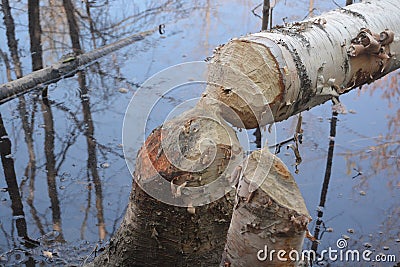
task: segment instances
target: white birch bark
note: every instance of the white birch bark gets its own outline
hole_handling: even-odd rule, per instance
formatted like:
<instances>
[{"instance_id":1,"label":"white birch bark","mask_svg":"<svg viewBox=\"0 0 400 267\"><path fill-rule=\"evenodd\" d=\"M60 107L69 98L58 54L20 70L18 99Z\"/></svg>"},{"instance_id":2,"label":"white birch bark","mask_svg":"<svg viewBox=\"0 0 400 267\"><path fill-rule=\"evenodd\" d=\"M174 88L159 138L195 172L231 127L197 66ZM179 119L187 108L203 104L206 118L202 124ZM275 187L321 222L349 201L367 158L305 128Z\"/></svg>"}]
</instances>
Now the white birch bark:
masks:
<instances>
[{"instance_id":1,"label":"white birch bark","mask_svg":"<svg viewBox=\"0 0 400 267\"><path fill-rule=\"evenodd\" d=\"M210 65L207 95L223 102L239 114L241 122L234 118L227 111L223 116L237 127L255 128L258 124L263 125L276 121L281 121L295 114L323 103L352 89L371 82L400 67L400 15L400 0L377 0L363 2L338 9L304 21L274 28L271 32L259 32L235 39L216 49ZM270 107L274 119L267 115Z\"/></svg>"}]
</instances>

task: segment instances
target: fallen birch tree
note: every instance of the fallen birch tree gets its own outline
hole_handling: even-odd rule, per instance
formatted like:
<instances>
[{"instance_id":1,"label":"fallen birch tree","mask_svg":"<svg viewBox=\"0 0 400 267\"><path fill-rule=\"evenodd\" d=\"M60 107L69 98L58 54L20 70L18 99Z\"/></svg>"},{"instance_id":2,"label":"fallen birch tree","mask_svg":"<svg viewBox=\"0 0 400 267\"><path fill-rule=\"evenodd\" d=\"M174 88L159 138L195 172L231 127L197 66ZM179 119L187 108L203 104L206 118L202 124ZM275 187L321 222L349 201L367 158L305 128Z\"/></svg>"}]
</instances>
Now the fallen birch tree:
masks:
<instances>
[{"instance_id":1,"label":"fallen birch tree","mask_svg":"<svg viewBox=\"0 0 400 267\"><path fill-rule=\"evenodd\" d=\"M338 9L304 21L275 27L271 32L261 32L234 39L216 49L210 63L208 95L219 100L230 108L234 109L241 119L226 116L232 112L221 112L225 119L236 126L244 125L248 128L254 128L285 119L295 114L308 109L332 99L337 102L338 97L354 88L373 81L400 67L400 34L399 21L400 1L367 1ZM274 118L269 117L266 107L271 109Z\"/></svg>"}]
</instances>

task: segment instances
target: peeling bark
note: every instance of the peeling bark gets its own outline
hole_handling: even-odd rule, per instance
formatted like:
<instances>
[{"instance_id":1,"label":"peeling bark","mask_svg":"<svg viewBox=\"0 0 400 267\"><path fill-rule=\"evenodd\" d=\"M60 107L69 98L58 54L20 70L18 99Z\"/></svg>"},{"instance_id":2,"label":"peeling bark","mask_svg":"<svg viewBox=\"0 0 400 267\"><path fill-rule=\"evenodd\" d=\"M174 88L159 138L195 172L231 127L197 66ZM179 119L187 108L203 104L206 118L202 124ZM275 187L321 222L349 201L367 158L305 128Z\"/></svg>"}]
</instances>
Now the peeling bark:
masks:
<instances>
[{"instance_id":1,"label":"peeling bark","mask_svg":"<svg viewBox=\"0 0 400 267\"><path fill-rule=\"evenodd\" d=\"M400 60L397 56L400 52L400 16L400 1L381 0L364 2L341 8L307 20L282 27L276 27L270 32L261 32L234 39L217 49L210 63L209 85L207 91L208 96L218 99L238 113L240 120L225 113L225 119L239 127L243 122L246 128L254 128L276 121L281 121L297 113L314 107L364 84L369 83L400 67ZM354 54L354 42L364 32L369 32L376 37L392 31L395 36L387 44L379 38L370 40L374 42L375 48L366 43L361 44L368 53ZM267 106L272 110L273 118L265 115Z\"/></svg>"},{"instance_id":2,"label":"peeling bark","mask_svg":"<svg viewBox=\"0 0 400 267\"><path fill-rule=\"evenodd\" d=\"M301 256L301 251L308 224L311 219L308 212L303 198L292 175L282 161L266 149L252 152L244 164L244 172L239 181L236 194L236 202L229 230L224 254L221 266L296 266L296 262L292 260L295 256L290 257L290 252L296 250ZM286 251L285 255L279 255L285 260L279 260L277 253L280 250Z\"/></svg>"}]
</instances>

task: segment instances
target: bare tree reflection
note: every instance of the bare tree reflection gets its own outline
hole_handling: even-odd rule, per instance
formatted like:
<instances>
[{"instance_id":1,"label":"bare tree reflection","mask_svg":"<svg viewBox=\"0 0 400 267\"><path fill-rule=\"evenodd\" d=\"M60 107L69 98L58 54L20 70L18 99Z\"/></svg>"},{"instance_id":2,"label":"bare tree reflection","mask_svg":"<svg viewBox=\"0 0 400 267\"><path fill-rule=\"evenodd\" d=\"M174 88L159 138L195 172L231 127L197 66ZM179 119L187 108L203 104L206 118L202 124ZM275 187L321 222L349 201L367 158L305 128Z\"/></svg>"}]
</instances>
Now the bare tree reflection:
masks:
<instances>
[{"instance_id":1,"label":"bare tree reflection","mask_svg":"<svg viewBox=\"0 0 400 267\"><path fill-rule=\"evenodd\" d=\"M97 169L98 161L97 163L96 144L94 140L94 125L92 120L92 116L90 108L90 103L88 91L86 84L86 77L84 72L80 71L78 74L78 80L80 91L80 95L84 121L86 130L85 133L87 143L88 153L87 168L88 166L88 181L90 172L95 190L97 215L98 223L97 223L99 234L99 239L104 240L107 234L105 226L103 204L103 197L101 180ZM71 1L72 0L63 0L64 9L65 9L68 22L69 30L73 51L79 54L83 52L79 39L80 36L74 11L75 9ZM91 201L90 192L90 188L89 186L88 201ZM90 207L90 202L88 202L88 207ZM85 219L83 225L85 227Z\"/></svg>"},{"instance_id":2,"label":"bare tree reflection","mask_svg":"<svg viewBox=\"0 0 400 267\"><path fill-rule=\"evenodd\" d=\"M23 76L21 64L18 51L18 42L16 38L15 31L15 25L13 17L11 13L11 9L8 0L2 0L2 6L1 6L4 16L3 18L6 29L7 43L10 51L15 73L16 74L16 78L20 78Z\"/></svg>"},{"instance_id":3,"label":"bare tree reflection","mask_svg":"<svg viewBox=\"0 0 400 267\"><path fill-rule=\"evenodd\" d=\"M2 118L0 113L0 148L1 160L3 168L5 178L7 185L7 190L10 196L13 219L15 222L16 227L18 236L22 238L24 246L32 248L37 246L38 242L33 240L29 238L27 228L27 224L25 219L25 215L17 181L14 166L14 161L12 157L11 150L11 142L6 131Z\"/></svg>"},{"instance_id":4,"label":"bare tree reflection","mask_svg":"<svg viewBox=\"0 0 400 267\"><path fill-rule=\"evenodd\" d=\"M87 15L87 19L89 23L89 27L90 31L91 39L93 47L93 49L97 48L96 41L96 33L100 32L95 28L95 24L92 17L91 13L91 9L90 5L91 5L88 0L84 0L85 6L85 10Z\"/></svg>"},{"instance_id":5,"label":"bare tree reflection","mask_svg":"<svg viewBox=\"0 0 400 267\"><path fill-rule=\"evenodd\" d=\"M86 86L85 76L85 72L78 72L78 79L81 91L81 101L84 120L86 127L86 138L88 150L88 158L87 162L88 170L91 174L95 190L96 200L97 217L98 221L99 239L104 240L107 234L105 226L104 215L102 186L100 177L97 169L98 161L97 163L96 144L94 134L94 126L91 113L90 107L90 103L88 95L88 90ZM90 198L87 200L90 201Z\"/></svg>"},{"instance_id":6,"label":"bare tree reflection","mask_svg":"<svg viewBox=\"0 0 400 267\"><path fill-rule=\"evenodd\" d=\"M40 233L43 235L46 233L37 212L36 208L34 205L35 190L36 168L36 157L34 149L34 141L32 136L34 129L34 120L36 113L36 100L33 104L33 108L31 111L31 122L28 121L28 112L26 112L26 107L20 107L20 110L22 125L24 132L25 140L28 149L29 159L28 163L25 169L25 176L29 182L29 193L26 201L30 208L30 212L34 221L38 228ZM23 187L23 185L20 186Z\"/></svg>"},{"instance_id":7,"label":"bare tree reflection","mask_svg":"<svg viewBox=\"0 0 400 267\"><path fill-rule=\"evenodd\" d=\"M39 4L39 0L28 0L29 33L30 37L30 47L32 62L32 71L38 70L43 68L42 50L41 39L40 8Z\"/></svg>"},{"instance_id":8,"label":"bare tree reflection","mask_svg":"<svg viewBox=\"0 0 400 267\"><path fill-rule=\"evenodd\" d=\"M34 94L20 98L15 104L11 102L6 116L20 118L13 121L15 138L26 142L21 146L14 146L19 162L23 163L22 170L16 169L17 174L26 177L16 189L14 195L19 197L20 205L25 204L27 219L25 223L35 235L40 234L45 241L49 219L54 230L60 232L57 241L63 242L67 231L62 197L59 190L61 173L73 173L76 162L72 162L82 142L80 138L84 133L87 146L87 155L86 177L88 185L84 192L87 196L87 203L78 203L73 206L85 206L80 218L83 222L81 236L83 240L88 223L95 217L99 239L107 239L106 218L111 232L112 224L116 228L123 214L119 209L115 210L115 219L111 216L105 217L104 202L108 192L117 190L105 188L98 167L102 159L112 155L114 159L119 160L123 158L121 147L113 143L102 143L95 139L95 135L104 136L96 131L98 126L93 120L97 112L108 109L121 94L115 94L115 89L122 86L133 90L139 86L139 82L126 78L131 74L125 73L121 58L131 56L132 50L127 50L113 55L101 65L96 63L77 75L80 92L80 101L73 102L75 95L68 95L63 103L51 96L41 102ZM162 23L174 22L189 15L195 9L199 9L201 1L194 1L188 4L179 0L168 0L160 1L148 0L140 2L121 1L134 7L126 13L114 16L116 4L108 1L41 0L14 1L1 0L9 52L0 51L0 55L4 62L6 76L8 80L21 76L30 69L37 70L59 59L61 54L72 50L76 52L93 48L109 43L134 32ZM9 230L5 224L0 224L0 231L5 237L4 245L13 244L13 230L19 235L23 228L19 226L22 220L9 220L13 223ZM52 214L42 214L43 200L48 193ZM207 34L211 23L213 11L209 0L207 0ZM65 198L70 198L81 181L75 181L73 176L70 180L74 188L70 191L65 191ZM122 210L125 205L123 196L113 195L106 200L121 201L117 206ZM138 44L135 49L143 52L153 47L149 42ZM43 189L39 186L42 181L37 178L44 168L46 173ZM69 128L64 135L57 126L67 124ZM35 126L43 120L43 132ZM22 42L29 31L30 42ZM15 26L12 20L11 12L16 15ZM64 81L60 81L57 86L63 87ZM121 192L125 191L125 186L121 185ZM29 25L24 25L27 16ZM89 90L100 87L104 90ZM119 114L123 111L113 109ZM48 204L44 204L46 213ZM27 158L27 165L22 161ZM68 79L66 83L74 81Z\"/></svg>"},{"instance_id":9,"label":"bare tree reflection","mask_svg":"<svg viewBox=\"0 0 400 267\"><path fill-rule=\"evenodd\" d=\"M54 144L54 124L52 111L48 103L46 98L42 103L42 110L45 127L45 145L46 169L49 195L51 204L53 225L53 229L59 233L57 240L61 242L64 242L62 231L60 203L59 204L56 182L57 171L55 167ZM30 40L30 47L32 63L32 70L35 71L43 68L41 37L40 10L39 0L29 0L28 3L29 30ZM33 166L31 171L30 188L30 193L27 203L33 203L34 190L35 166ZM29 153L34 155L33 152L33 146L30 145L33 129L33 124L30 124L31 130L29 131L25 131L25 136L28 146ZM32 204L31 213L38 226L39 231L44 235L44 231L39 218L37 217L36 210ZM47 86L43 91L43 97L47 97ZM30 164L35 163L34 158L30 156ZM36 100L34 100L34 104L36 107ZM23 125L28 125L26 121Z\"/></svg>"},{"instance_id":10,"label":"bare tree reflection","mask_svg":"<svg viewBox=\"0 0 400 267\"><path fill-rule=\"evenodd\" d=\"M330 138L326 165L324 178L322 187L320 197L319 207L317 213L317 220L315 225L314 234L313 236L318 240L313 241L311 248L313 251L317 252L319 243L318 241L322 238L324 231L321 232L321 228L325 227L324 223L322 218L324 214L323 209L325 206L331 174L332 168L333 155L335 143L337 117L338 113L334 111L332 114L330 125Z\"/></svg>"},{"instance_id":11,"label":"bare tree reflection","mask_svg":"<svg viewBox=\"0 0 400 267\"><path fill-rule=\"evenodd\" d=\"M53 226L53 230L57 231L59 235L57 236L56 240L60 242L65 242L62 229L62 225L60 203L58 196L56 179L57 175L56 168L56 162L54 152L55 145L54 142L54 134L55 136L53 114L50 106L46 101L42 101L41 105L43 117L45 134L44 147L46 162L46 170L48 190L48 194L50 199L51 205L51 209Z\"/></svg>"},{"instance_id":12,"label":"bare tree reflection","mask_svg":"<svg viewBox=\"0 0 400 267\"><path fill-rule=\"evenodd\" d=\"M39 228L41 233L44 233L43 228L37 215L37 212L33 205L34 191L34 185L36 170L36 157L34 152L32 135L33 131L33 119L35 116L36 104L35 100L32 108L31 123L28 122L29 113L27 111L26 101L24 96L20 96L19 99L18 110L22 125L23 130L25 134L25 141L27 145L29 157L29 161L25 171L25 177L29 179L30 193L27 202L31 209L31 213ZM39 0L28 0L29 22L29 31L31 39L32 69L35 70L42 68L42 62L41 58L42 53L40 41L40 35ZM8 0L2 0L2 10L4 14L4 22L6 26L7 43L11 54L15 74L17 78L23 77L23 74L18 49L18 44L15 33L15 26ZM8 81L11 81L11 68L5 53L1 51L1 55L6 66L7 77Z\"/></svg>"},{"instance_id":13,"label":"bare tree reflection","mask_svg":"<svg viewBox=\"0 0 400 267\"><path fill-rule=\"evenodd\" d=\"M5 64L6 72L7 81L11 81L12 80L11 71L11 67L7 56L5 52L0 49L0 56L4 63Z\"/></svg>"}]
</instances>

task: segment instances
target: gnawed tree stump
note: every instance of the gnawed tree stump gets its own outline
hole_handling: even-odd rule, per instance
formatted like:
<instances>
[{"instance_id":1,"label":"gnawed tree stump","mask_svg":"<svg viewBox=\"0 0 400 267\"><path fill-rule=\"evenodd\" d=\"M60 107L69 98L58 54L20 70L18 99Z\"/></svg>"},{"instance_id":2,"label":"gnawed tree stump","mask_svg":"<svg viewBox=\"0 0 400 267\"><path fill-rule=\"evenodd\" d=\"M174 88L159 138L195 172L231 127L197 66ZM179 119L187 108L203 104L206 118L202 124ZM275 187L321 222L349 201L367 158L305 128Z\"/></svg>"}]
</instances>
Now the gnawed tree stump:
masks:
<instances>
[{"instance_id":1,"label":"gnawed tree stump","mask_svg":"<svg viewBox=\"0 0 400 267\"><path fill-rule=\"evenodd\" d=\"M300 258L304 237L308 233L307 226L311 218L308 212L303 198L293 177L285 165L281 160L266 149L252 152L244 163L243 168L243 175L239 178L236 195L236 202L228 234L221 266L239 267L244 266L296 266L296 261ZM281 252L278 256L278 251L285 251Z\"/></svg>"},{"instance_id":2,"label":"gnawed tree stump","mask_svg":"<svg viewBox=\"0 0 400 267\"><path fill-rule=\"evenodd\" d=\"M224 244L232 213L233 201L226 193L232 189L229 181L231 172L230 162L236 166L243 160L241 148L236 138L235 132L212 114L202 108L196 108L172 120L152 132L139 152L137 157L132 190L127 211L121 226L104 253L95 259L94 266L217 266L224 248ZM205 189L201 195L199 191L189 192L189 189L212 183L217 182L212 190ZM219 194L218 199L211 194ZM175 203L175 205L170 205L163 202ZM158 195L164 202L158 201ZM202 203L206 205L197 206Z\"/></svg>"},{"instance_id":3,"label":"gnawed tree stump","mask_svg":"<svg viewBox=\"0 0 400 267\"><path fill-rule=\"evenodd\" d=\"M335 10L301 22L276 27L269 32L261 32L234 39L216 49L210 63L207 95L217 99L236 111L240 118L230 117L231 113L223 113L225 119L238 127L243 124L249 129L286 119L295 114L323 103L344 93L352 89L375 80L400 67L400 15L400 0L383 0L381 1L366 1ZM273 117L269 116L271 110Z\"/></svg>"}]
</instances>

